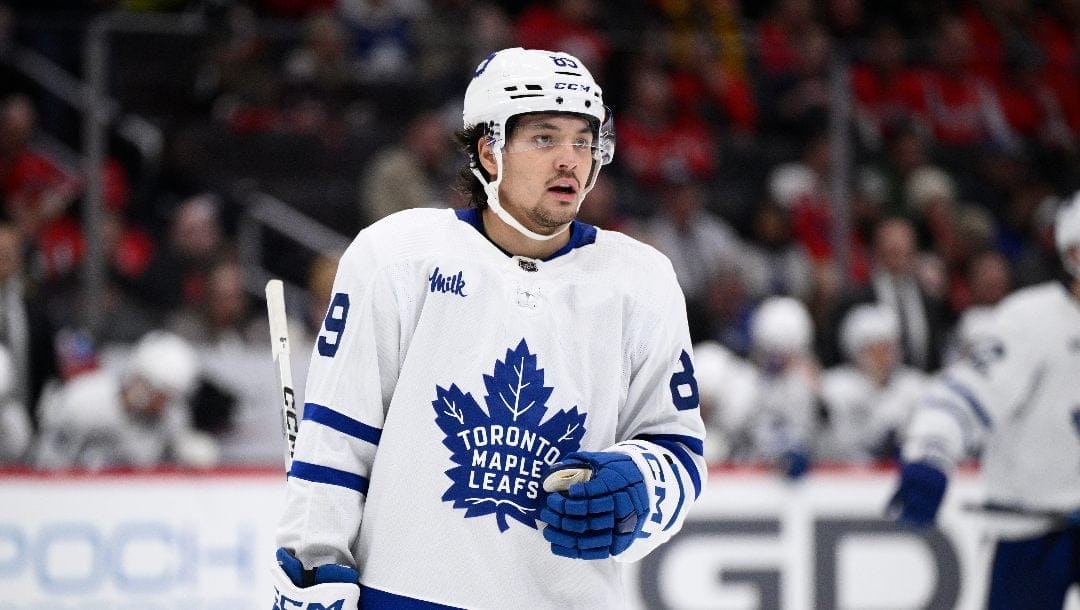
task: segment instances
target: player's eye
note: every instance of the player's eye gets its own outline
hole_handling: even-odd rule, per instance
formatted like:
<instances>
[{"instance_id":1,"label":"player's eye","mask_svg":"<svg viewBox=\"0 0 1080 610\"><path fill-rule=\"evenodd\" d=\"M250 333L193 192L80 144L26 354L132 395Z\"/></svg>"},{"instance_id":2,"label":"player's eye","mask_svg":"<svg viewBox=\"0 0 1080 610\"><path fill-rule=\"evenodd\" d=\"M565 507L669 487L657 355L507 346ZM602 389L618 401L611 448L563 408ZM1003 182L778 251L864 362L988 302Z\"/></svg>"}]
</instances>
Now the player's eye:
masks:
<instances>
[{"instance_id":1,"label":"player's eye","mask_svg":"<svg viewBox=\"0 0 1080 610\"><path fill-rule=\"evenodd\" d=\"M540 134L533 137L534 144L538 147L549 147L554 145L554 140L552 136L544 134Z\"/></svg>"}]
</instances>

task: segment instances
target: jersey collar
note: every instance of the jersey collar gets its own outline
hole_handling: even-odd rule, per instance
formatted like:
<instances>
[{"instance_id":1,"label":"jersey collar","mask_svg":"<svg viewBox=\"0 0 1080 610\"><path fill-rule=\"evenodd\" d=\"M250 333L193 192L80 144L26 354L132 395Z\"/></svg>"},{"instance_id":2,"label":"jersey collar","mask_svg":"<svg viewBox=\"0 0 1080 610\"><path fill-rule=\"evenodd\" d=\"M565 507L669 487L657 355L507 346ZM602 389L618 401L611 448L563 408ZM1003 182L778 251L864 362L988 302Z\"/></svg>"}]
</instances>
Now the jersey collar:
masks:
<instances>
[{"instance_id":1,"label":"jersey collar","mask_svg":"<svg viewBox=\"0 0 1080 610\"><path fill-rule=\"evenodd\" d=\"M589 224L574 220L569 228L570 236L568 243L551 255L541 260L545 262L553 260L566 254L575 249L595 243L598 228ZM482 219L482 210L475 208L455 210L458 219L472 226L493 245L509 257L514 256L490 240L484 229Z\"/></svg>"}]
</instances>

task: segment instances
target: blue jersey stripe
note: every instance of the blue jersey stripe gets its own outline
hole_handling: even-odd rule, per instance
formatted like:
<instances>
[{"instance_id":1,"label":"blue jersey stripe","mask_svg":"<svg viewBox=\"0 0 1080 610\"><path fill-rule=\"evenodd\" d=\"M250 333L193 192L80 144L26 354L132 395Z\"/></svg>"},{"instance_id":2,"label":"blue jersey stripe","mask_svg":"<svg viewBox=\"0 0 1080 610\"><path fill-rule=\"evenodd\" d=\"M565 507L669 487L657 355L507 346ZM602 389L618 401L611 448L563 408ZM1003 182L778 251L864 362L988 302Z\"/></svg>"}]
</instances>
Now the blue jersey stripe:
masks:
<instances>
[{"instance_id":1,"label":"blue jersey stripe","mask_svg":"<svg viewBox=\"0 0 1080 610\"><path fill-rule=\"evenodd\" d=\"M436 603L387 592L361 585L360 610L391 608L398 610L462 610L456 607Z\"/></svg>"},{"instance_id":2,"label":"blue jersey stripe","mask_svg":"<svg viewBox=\"0 0 1080 610\"><path fill-rule=\"evenodd\" d=\"M680 462L689 474L695 493L695 498L700 496L702 485L699 469L683 442L683 439L697 440L692 437L686 437L678 435L638 435L638 439L656 444L670 451ZM697 446L703 446L702 442L698 439Z\"/></svg>"},{"instance_id":3,"label":"blue jersey stripe","mask_svg":"<svg viewBox=\"0 0 1080 610\"><path fill-rule=\"evenodd\" d=\"M703 456L704 450L703 440L693 436L673 434L643 434L636 437L636 438L653 442L660 440L668 441L682 444L688 449L696 455Z\"/></svg>"},{"instance_id":4,"label":"blue jersey stripe","mask_svg":"<svg viewBox=\"0 0 1080 610\"><path fill-rule=\"evenodd\" d=\"M290 477L312 482L338 486L365 494L368 490L369 482L367 478L356 474L328 467L300 461L293 461L289 474Z\"/></svg>"},{"instance_id":5,"label":"blue jersey stripe","mask_svg":"<svg viewBox=\"0 0 1080 610\"><path fill-rule=\"evenodd\" d=\"M303 419L313 421L340 432L375 445L379 443L381 436L381 430L358 421L325 406L310 402L305 404Z\"/></svg>"},{"instance_id":6,"label":"blue jersey stripe","mask_svg":"<svg viewBox=\"0 0 1080 610\"><path fill-rule=\"evenodd\" d=\"M992 421L988 412L969 389L956 380L945 375L943 380L947 388L951 390L963 399L986 428L993 428Z\"/></svg>"}]
</instances>

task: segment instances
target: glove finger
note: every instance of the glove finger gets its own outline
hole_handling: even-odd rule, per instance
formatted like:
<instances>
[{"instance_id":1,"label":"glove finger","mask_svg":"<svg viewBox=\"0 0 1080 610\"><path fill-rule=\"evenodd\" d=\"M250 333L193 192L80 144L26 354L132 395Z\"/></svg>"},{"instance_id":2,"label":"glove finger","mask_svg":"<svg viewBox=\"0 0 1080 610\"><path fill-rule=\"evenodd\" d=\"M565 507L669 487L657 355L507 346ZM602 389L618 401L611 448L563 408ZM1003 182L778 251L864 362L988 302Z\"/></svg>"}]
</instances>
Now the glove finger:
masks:
<instances>
[{"instance_id":1,"label":"glove finger","mask_svg":"<svg viewBox=\"0 0 1080 610\"><path fill-rule=\"evenodd\" d=\"M634 534L630 533L626 534L617 534L614 538L613 544L611 546L611 551L612 555L616 555L626 550L632 543L635 538Z\"/></svg>"},{"instance_id":2,"label":"glove finger","mask_svg":"<svg viewBox=\"0 0 1080 610\"><path fill-rule=\"evenodd\" d=\"M589 516L587 529L596 530L610 529L614 528L616 522L614 513L610 512L599 514L593 514Z\"/></svg>"},{"instance_id":3,"label":"glove finger","mask_svg":"<svg viewBox=\"0 0 1080 610\"><path fill-rule=\"evenodd\" d=\"M581 557L581 553L579 549L572 547L563 546L552 543L551 548L552 553L559 556L570 558L577 558Z\"/></svg>"},{"instance_id":4,"label":"glove finger","mask_svg":"<svg viewBox=\"0 0 1080 610\"><path fill-rule=\"evenodd\" d=\"M590 528L590 517L563 517L559 526L562 531L566 532L579 534L588 531Z\"/></svg>"},{"instance_id":5,"label":"glove finger","mask_svg":"<svg viewBox=\"0 0 1080 610\"><path fill-rule=\"evenodd\" d=\"M648 494L644 483L637 483L629 488L628 494L634 505L635 512L639 515L646 515L649 511L649 507L647 503Z\"/></svg>"},{"instance_id":6,"label":"glove finger","mask_svg":"<svg viewBox=\"0 0 1080 610\"><path fill-rule=\"evenodd\" d=\"M581 489L575 489L567 490L575 493L571 493L572 497L598 497L609 494L613 491L625 487L621 477L609 469L601 469L595 473L593 479L581 484Z\"/></svg>"},{"instance_id":7,"label":"glove finger","mask_svg":"<svg viewBox=\"0 0 1080 610\"><path fill-rule=\"evenodd\" d=\"M588 501L585 499L571 499L562 494L552 494L548 496L547 504L550 509L561 515L566 515L583 516L588 514Z\"/></svg>"},{"instance_id":8,"label":"glove finger","mask_svg":"<svg viewBox=\"0 0 1080 610\"><path fill-rule=\"evenodd\" d=\"M615 501L612 495L607 494L602 496L592 498L588 500L588 510L589 514L612 512L615 507Z\"/></svg>"},{"instance_id":9,"label":"glove finger","mask_svg":"<svg viewBox=\"0 0 1080 610\"><path fill-rule=\"evenodd\" d=\"M578 537L576 544L579 549L591 549L611 546L613 539L613 534L611 529L601 530L590 531Z\"/></svg>"},{"instance_id":10,"label":"glove finger","mask_svg":"<svg viewBox=\"0 0 1080 610\"><path fill-rule=\"evenodd\" d=\"M590 560L605 559L611 557L611 551L605 547L600 548L590 549L580 549L580 559Z\"/></svg>"},{"instance_id":11,"label":"glove finger","mask_svg":"<svg viewBox=\"0 0 1080 610\"><path fill-rule=\"evenodd\" d=\"M549 526L543 529L543 538L552 544L567 547L577 547L578 535L573 535L557 528Z\"/></svg>"},{"instance_id":12,"label":"glove finger","mask_svg":"<svg viewBox=\"0 0 1080 610\"><path fill-rule=\"evenodd\" d=\"M631 494L624 492L613 494L614 509L613 511L616 518L622 519L631 514L636 514L637 512L635 505L631 498Z\"/></svg>"},{"instance_id":13,"label":"glove finger","mask_svg":"<svg viewBox=\"0 0 1080 610\"><path fill-rule=\"evenodd\" d=\"M557 528L561 526L563 518L560 514L546 507L539 512L539 519L546 524Z\"/></svg>"}]
</instances>

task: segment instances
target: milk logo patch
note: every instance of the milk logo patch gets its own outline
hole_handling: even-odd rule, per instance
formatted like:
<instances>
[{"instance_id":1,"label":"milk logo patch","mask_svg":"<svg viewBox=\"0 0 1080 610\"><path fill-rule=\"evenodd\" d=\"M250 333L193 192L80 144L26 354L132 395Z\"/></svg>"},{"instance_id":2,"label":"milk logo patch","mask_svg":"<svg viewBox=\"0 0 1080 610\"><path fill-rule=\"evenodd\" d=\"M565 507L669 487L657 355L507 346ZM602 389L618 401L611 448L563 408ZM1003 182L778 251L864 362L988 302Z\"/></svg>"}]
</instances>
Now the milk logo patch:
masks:
<instances>
[{"instance_id":1,"label":"milk logo patch","mask_svg":"<svg viewBox=\"0 0 1080 610\"><path fill-rule=\"evenodd\" d=\"M451 459L456 465L445 472L452 483L441 498L445 502L452 502L455 509L464 509L466 519L493 514L500 531L505 532L509 527L508 519L513 519L536 530L541 481L548 468L568 453L578 450L584 433L586 415L575 406L555 412L545 419L552 407L547 404L554 388L544 386L544 370L538 367L537 359L523 338L516 347L506 350L505 360L496 360L491 373L482 375L486 392L483 408L471 394L452 384L447 388L436 386L436 399L432 402L436 422L445 435L443 443L451 452Z\"/></svg>"}]
</instances>

